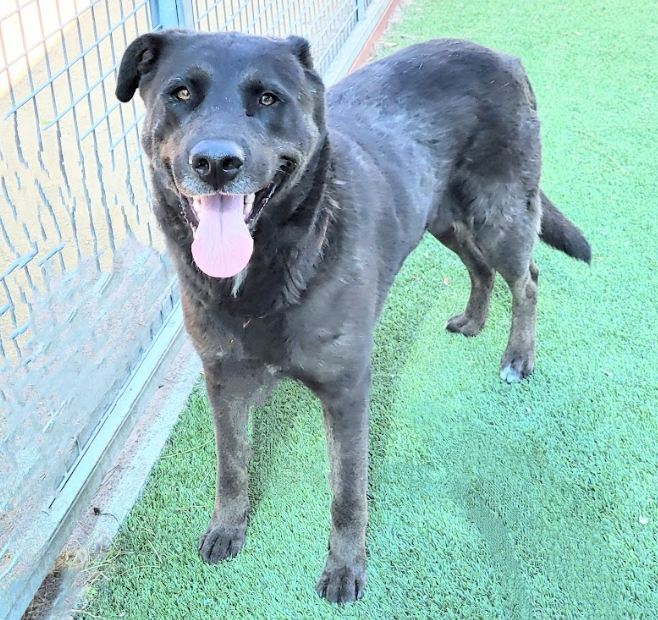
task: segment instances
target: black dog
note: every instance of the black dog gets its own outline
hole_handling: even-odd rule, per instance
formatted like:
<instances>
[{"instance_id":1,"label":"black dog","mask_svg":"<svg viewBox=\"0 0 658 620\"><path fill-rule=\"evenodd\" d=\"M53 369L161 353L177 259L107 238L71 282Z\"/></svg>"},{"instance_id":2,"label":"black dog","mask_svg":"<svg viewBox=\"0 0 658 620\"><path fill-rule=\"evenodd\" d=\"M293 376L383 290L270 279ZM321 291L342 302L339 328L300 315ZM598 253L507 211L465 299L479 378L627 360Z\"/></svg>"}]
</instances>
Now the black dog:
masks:
<instances>
[{"instance_id":1,"label":"black dog","mask_svg":"<svg viewBox=\"0 0 658 620\"><path fill-rule=\"evenodd\" d=\"M539 129L533 92L519 60L461 40L438 40L415 45L355 72L325 94L321 78L313 69L308 43L299 37L277 40L233 33L204 34L175 30L143 35L130 45L121 63L116 94L125 103L139 89L146 106L142 144L150 160L155 210L179 275L186 327L203 362L217 440L217 492L213 515L198 547L204 560L213 563L236 555L244 544L248 516L246 427L248 406L269 374L293 377L308 386L322 401L331 464L332 520L327 563L316 587L319 595L340 603L361 598L365 584L365 541L370 361L373 327L395 275L426 230L461 257L473 282L466 311L448 321L447 329L471 336L477 334L486 320L495 271L503 276L513 295L512 327L501 365L501 377L510 383L530 375L534 366L537 270L531 259L536 237L588 263L591 249L580 231L561 215L539 189L541 159Z\"/></svg>"}]
</instances>

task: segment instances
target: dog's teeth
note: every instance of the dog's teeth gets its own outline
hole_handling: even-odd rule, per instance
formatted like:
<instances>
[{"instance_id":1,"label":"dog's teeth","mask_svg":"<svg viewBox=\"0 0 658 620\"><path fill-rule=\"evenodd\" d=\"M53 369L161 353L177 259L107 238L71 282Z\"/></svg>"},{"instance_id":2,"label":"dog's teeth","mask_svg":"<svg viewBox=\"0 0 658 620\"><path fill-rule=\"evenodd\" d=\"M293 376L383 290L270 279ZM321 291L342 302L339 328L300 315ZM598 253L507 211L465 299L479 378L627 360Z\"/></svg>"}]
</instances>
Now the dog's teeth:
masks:
<instances>
[{"instance_id":1,"label":"dog's teeth","mask_svg":"<svg viewBox=\"0 0 658 620\"><path fill-rule=\"evenodd\" d=\"M245 217L249 215L250 215L251 212L253 208L255 198L255 194L250 194L246 196L245 197L244 206L244 210L243 212Z\"/></svg>"}]
</instances>

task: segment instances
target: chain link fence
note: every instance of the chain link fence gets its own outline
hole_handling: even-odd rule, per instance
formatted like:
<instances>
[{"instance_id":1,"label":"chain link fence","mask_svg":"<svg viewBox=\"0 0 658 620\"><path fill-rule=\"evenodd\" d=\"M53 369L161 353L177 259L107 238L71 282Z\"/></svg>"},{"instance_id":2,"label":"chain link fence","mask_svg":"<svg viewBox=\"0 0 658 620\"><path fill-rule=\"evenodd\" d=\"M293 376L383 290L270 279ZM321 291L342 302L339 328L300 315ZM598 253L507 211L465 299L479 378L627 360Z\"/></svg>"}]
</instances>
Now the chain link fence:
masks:
<instances>
[{"instance_id":1,"label":"chain link fence","mask_svg":"<svg viewBox=\"0 0 658 620\"><path fill-rule=\"evenodd\" d=\"M80 474L81 462L114 414L113 406L179 305L174 275L163 252L163 241L150 216L147 176L140 148L140 123L143 113L139 98L120 106L113 96L117 71L123 50L139 34L162 27L183 26L204 30L235 30L272 36L303 35L311 40L318 69L325 73L371 4L385 0L0 0L0 618L19 618L49 566L47 552L64 518L70 518L74 494L66 492L73 476Z\"/></svg>"}]
</instances>

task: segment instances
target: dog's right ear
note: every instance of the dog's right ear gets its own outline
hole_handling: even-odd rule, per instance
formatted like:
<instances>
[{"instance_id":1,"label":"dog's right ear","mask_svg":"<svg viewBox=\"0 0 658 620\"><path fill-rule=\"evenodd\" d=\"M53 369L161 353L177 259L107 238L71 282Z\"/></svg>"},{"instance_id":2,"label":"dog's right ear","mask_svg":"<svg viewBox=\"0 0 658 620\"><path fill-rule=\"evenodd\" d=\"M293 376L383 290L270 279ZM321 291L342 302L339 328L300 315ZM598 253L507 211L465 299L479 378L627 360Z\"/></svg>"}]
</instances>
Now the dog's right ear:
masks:
<instances>
[{"instance_id":1,"label":"dog's right ear","mask_svg":"<svg viewBox=\"0 0 658 620\"><path fill-rule=\"evenodd\" d=\"M287 37L286 41L291 48L294 54L305 68L309 69L313 69L313 61L308 40L302 37L294 35L291 35Z\"/></svg>"},{"instance_id":2,"label":"dog's right ear","mask_svg":"<svg viewBox=\"0 0 658 620\"><path fill-rule=\"evenodd\" d=\"M141 35L131 43L125 51L120 65L115 94L120 101L125 103L131 100L140 84L141 79L155 68L158 59L162 51L167 33L162 32Z\"/></svg>"}]
</instances>

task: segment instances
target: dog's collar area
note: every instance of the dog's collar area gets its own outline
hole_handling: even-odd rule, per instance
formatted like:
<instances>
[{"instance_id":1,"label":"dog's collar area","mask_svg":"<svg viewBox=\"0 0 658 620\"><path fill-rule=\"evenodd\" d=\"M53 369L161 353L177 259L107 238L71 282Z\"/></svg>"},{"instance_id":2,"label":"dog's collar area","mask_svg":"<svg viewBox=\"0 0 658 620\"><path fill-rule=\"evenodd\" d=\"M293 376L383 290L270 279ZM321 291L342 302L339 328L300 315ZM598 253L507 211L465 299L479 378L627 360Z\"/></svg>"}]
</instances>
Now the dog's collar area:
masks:
<instances>
[{"instance_id":1,"label":"dog's collar area","mask_svg":"<svg viewBox=\"0 0 658 620\"><path fill-rule=\"evenodd\" d=\"M314 266L322 255L324 245L326 240L330 219L330 214L325 212L322 216L319 228L319 233L316 239L315 244L316 258L314 264ZM268 316L268 312L257 315L245 315L243 318L242 330L246 330L253 320L260 320L264 319Z\"/></svg>"}]
</instances>

